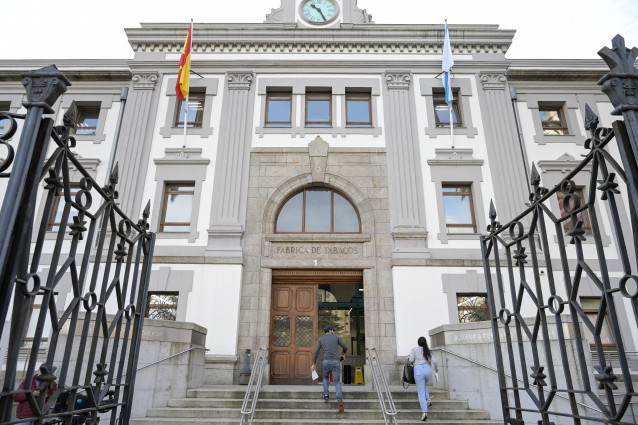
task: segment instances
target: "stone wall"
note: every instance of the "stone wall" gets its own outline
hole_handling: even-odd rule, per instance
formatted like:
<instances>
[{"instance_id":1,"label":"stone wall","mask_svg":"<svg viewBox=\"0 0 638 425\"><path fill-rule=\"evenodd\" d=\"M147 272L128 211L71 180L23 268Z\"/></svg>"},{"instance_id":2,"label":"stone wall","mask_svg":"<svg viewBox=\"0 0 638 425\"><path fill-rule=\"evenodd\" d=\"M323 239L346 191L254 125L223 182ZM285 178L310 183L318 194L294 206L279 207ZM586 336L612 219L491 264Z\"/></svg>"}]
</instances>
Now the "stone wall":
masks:
<instances>
[{"instance_id":1,"label":"stone wall","mask_svg":"<svg viewBox=\"0 0 638 425\"><path fill-rule=\"evenodd\" d=\"M205 349L207 329L193 323L145 319L138 363L131 417L145 417L148 409L152 407L165 407L169 398L178 398L186 396L187 389L203 386ZM64 327L61 332L58 347L64 347L68 336L68 329ZM86 366L76 366L77 352L73 352L69 369L73 374L76 367L86 368ZM53 364L59 368L62 356L59 352ZM80 335L75 335L74 347L78 345ZM78 321L76 334L82 327L82 321ZM102 422L108 419L108 413L102 416ZM102 345L100 339L97 345Z\"/></svg>"},{"instance_id":2,"label":"stone wall","mask_svg":"<svg viewBox=\"0 0 638 425\"><path fill-rule=\"evenodd\" d=\"M246 229L244 240L244 269L242 283L238 352L259 347L268 347L270 331L272 269L363 269L366 347L377 347L382 362L392 366L396 353L394 306L390 263L392 255L392 237L390 233L390 216L385 149L331 148L327 142L318 137L305 148L254 148L251 154ZM359 212L361 224L361 234L274 234L277 210L294 193L306 187L323 187L338 190L350 200ZM307 255L296 252L277 251L278 246L305 245L310 244L319 247L321 255ZM323 246L357 248L355 249L326 251ZM245 357L241 356L239 365L235 372L235 384Z\"/></svg>"},{"instance_id":3,"label":"stone wall","mask_svg":"<svg viewBox=\"0 0 638 425\"><path fill-rule=\"evenodd\" d=\"M448 325L437 327L429 332L433 351L439 362L439 382L434 386L447 389L452 399L467 400L471 408L489 410L492 419L503 419L503 413L491 326L491 321ZM560 350L560 345L564 345L567 351L569 368L576 389L583 389L576 361L576 342L573 336L573 327L569 324L563 324L564 340L558 340L555 323L549 317L549 348L556 373L557 387L561 389L566 388ZM530 342L525 337L524 342L527 371L521 371L520 359L516 353L514 357L518 379L522 379L525 373L530 381L534 380L530 377L533 360ZM579 408L582 414L595 417L600 415L597 411L583 406L596 407L595 403L579 393L576 401L583 404ZM571 412L569 401L556 395L549 410L563 412ZM501 341L506 373L510 371L505 344L505 334L501 328ZM521 403L523 408L535 409L528 395L521 390ZM552 421L557 425L573 424L573 419L552 415ZM523 417L526 423L536 423L540 418L538 414L525 413ZM586 360L590 381L595 385L590 355ZM541 365L545 364L545 349L539 344L539 356ZM545 389L552 388L549 377L544 379L548 385ZM511 387L512 383L511 378L506 378L506 386ZM517 344L515 332L512 326L513 343ZM528 319L528 326L533 327L533 320ZM510 405L515 405L510 391ZM594 422L583 421L582 424L593 424ZM585 353L589 354L589 347L585 347ZM544 373L549 376L546 366ZM549 393L545 392L545 399Z\"/></svg>"}]
</instances>

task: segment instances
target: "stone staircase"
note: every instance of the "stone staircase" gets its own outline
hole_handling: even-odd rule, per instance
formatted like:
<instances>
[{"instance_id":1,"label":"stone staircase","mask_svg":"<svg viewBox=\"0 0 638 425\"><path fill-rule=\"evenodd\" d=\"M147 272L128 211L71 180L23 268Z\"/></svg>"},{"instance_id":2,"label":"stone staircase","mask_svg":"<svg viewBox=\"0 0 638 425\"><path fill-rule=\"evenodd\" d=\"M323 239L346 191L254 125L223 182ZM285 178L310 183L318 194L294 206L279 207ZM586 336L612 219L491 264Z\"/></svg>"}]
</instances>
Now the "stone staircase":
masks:
<instances>
[{"instance_id":1,"label":"stone staircase","mask_svg":"<svg viewBox=\"0 0 638 425\"><path fill-rule=\"evenodd\" d=\"M261 392L253 423L261 425L290 424L322 424L345 423L353 425L376 424L384 423L376 392L370 386L344 386L344 396L345 412L339 414L334 396L334 387L331 385L331 402L324 403L322 397L322 389L320 385L312 386L264 386ZM242 386L212 386L189 390L186 398L168 400L168 407L149 409L145 418L131 418L130 425L174 425L207 424L216 425L239 424L241 419L241 408L246 388ZM488 412L469 409L466 401L450 400L447 391L431 389L430 393L433 399L433 405L429 410L427 424L449 424L501 425L502 422L490 420ZM398 413L397 420L399 424L420 422L421 412L417 398L415 385L409 388L393 387L391 389Z\"/></svg>"}]
</instances>

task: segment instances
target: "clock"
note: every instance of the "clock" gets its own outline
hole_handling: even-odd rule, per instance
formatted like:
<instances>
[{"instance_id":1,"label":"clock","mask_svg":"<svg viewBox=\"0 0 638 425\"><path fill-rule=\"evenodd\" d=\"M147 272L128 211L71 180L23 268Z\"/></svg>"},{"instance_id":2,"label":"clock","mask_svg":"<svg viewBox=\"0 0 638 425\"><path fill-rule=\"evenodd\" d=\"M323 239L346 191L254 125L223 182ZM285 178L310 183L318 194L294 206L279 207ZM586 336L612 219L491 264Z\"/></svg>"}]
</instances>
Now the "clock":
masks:
<instances>
[{"instance_id":1,"label":"clock","mask_svg":"<svg viewBox=\"0 0 638 425\"><path fill-rule=\"evenodd\" d=\"M335 20L339 13L339 7L336 0L302 0L299 11L302 18L311 24L317 25L321 25L329 23Z\"/></svg>"}]
</instances>

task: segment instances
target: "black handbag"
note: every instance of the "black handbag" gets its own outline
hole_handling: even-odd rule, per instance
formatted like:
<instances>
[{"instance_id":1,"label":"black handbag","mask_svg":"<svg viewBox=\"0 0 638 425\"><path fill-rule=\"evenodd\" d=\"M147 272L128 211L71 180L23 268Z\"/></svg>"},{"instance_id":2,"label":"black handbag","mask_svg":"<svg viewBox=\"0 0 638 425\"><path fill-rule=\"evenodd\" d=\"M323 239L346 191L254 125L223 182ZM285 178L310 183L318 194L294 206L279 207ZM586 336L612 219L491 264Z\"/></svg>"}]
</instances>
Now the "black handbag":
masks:
<instances>
[{"instance_id":1,"label":"black handbag","mask_svg":"<svg viewBox=\"0 0 638 425\"><path fill-rule=\"evenodd\" d=\"M410 384L415 384L414 371L414 366L409 364L410 363L406 363L404 366L402 379L403 387L407 389L408 388Z\"/></svg>"}]
</instances>

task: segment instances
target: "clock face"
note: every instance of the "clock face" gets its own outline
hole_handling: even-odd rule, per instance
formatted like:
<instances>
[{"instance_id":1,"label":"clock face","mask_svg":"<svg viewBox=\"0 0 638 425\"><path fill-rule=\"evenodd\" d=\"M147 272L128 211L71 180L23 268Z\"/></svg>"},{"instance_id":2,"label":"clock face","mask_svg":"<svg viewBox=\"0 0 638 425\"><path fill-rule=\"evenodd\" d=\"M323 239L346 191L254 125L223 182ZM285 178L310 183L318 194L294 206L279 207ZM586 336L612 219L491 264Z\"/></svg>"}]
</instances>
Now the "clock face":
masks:
<instances>
[{"instance_id":1,"label":"clock face","mask_svg":"<svg viewBox=\"0 0 638 425\"><path fill-rule=\"evenodd\" d=\"M309 23L319 25L328 23L334 20L338 16L339 8L336 0L305 0L301 2L300 11L301 16Z\"/></svg>"}]
</instances>

